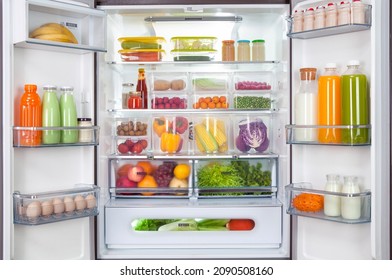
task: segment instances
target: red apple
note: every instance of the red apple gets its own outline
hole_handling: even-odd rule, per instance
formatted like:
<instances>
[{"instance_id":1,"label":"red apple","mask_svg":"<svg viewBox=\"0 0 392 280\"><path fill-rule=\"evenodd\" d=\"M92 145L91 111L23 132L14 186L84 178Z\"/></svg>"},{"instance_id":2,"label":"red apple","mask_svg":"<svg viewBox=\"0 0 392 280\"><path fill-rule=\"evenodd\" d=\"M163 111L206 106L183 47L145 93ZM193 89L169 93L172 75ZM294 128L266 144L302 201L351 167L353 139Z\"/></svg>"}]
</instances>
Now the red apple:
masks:
<instances>
[{"instance_id":1,"label":"red apple","mask_svg":"<svg viewBox=\"0 0 392 280\"><path fill-rule=\"evenodd\" d=\"M129 180L127 176L120 176L116 181L116 187L123 188L130 188L137 187L137 183L133 181Z\"/></svg>"},{"instance_id":2,"label":"red apple","mask_svg":"<svg viewBox=\"0 0 392 280\"><path fill-rule=\"evenodd\" d=\"M135 182L139 182L145 177L146 173L143 169L142 167L138 166L134 166L130 168L128 172L128 179Z\"/></svg>"}]
</instances>

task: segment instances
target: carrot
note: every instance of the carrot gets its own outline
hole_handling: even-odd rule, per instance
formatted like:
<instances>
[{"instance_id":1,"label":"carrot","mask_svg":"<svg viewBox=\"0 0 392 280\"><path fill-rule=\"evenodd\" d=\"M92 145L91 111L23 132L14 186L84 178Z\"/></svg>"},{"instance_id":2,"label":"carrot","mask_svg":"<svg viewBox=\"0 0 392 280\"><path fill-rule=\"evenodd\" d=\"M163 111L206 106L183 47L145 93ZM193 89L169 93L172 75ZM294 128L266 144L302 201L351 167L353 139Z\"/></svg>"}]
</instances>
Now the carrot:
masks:
<instances>
[{"instance_id":1,"label":"carrot","mask_svg":"<svg viewBox=\"0 0 392 280\"><path fill-rule=\"evenodd\" d=\"M234 231L237 230L248 231L253 229L255 225L255 222L251 219L231 219L226 225L226 227L230 230Z\"/></svg>"},{"instance_id":2,"label":"carrot","mask_svg":"<svg viewBox=\"0 0 392 280\"><path fill-rule=\"evenodd\" d=\"M317 212L323 209L324 203L324 197L321 195L314 194L308 193L301 193L294 198L292 202L294 208L295 208L300 211L309 212Z\"/></svg>"}]
</instances>

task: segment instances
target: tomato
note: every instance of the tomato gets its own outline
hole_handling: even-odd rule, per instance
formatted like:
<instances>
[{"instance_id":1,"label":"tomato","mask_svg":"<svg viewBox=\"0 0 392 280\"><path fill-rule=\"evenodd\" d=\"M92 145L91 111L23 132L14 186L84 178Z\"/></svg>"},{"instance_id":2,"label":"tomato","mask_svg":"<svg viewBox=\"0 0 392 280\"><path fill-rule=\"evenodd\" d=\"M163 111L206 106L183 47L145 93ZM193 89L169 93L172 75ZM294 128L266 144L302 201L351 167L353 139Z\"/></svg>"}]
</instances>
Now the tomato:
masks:
<instances>
[{"instance_id":1,"label":"tomato","mask_svg":"<svg viewBox=\"0 0 392 280\"><path fill-rule=\"evenodd\" d=\"M255 225L255 222L251 219L232 219L227 223L226 227L230 230L239 230L248 231L253 229Z\"/></svg>"}]
</instances>

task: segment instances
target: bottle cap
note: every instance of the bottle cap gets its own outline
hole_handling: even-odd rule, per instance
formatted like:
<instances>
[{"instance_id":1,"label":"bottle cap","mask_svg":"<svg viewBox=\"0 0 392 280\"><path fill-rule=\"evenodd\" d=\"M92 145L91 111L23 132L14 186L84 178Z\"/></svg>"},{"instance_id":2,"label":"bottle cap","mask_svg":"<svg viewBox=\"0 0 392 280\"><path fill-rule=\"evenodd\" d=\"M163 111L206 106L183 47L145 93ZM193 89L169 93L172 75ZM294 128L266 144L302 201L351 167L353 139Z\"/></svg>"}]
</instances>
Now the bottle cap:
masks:
<instances>
[{"instance_id":1,"label":"bottle cap","mask_svg":"<svg viewBox=\"0 0 392 280\"><path fill-rule=\"evenodd\" d=\"M71 86L64 86L59 89L62 91L73 91L74 88Z\"/></svg>"},{"instance_id":2,"label":"bottle cap","mask_svg":"<svg viewBox=\"0 0 392 280\"><path fill-rule=\"evenodd\" d=\"M316 78L316 76L317 68L301 68L300 71L300 76L301 80L315 80Z\"/></svg>"},{"instance_id":3,"label":"bottle cap","mask_svg":"<svg viewBox=\"0 0 392 280\"><path fill-rule=\"evenodd\" d=\"M43 85L43 90L57 90L57 86L51 85L45 85L44 87Z\"/></svg>"},{"instance_id":4,"label":"bottle cap","mask_svg":"<svg viewBox=\"0 0 392 280\"><path fill-rule=\"evenodd\" d=\"M77 120L78 122L83 121L90 121L93 119L89 118L77 118Z\"/></svg>"},{"instance_id":5,"label":"bottle cap","mask_svg":"<svg viewBox=\"0 0 392 280\"><path fill-rule=\"evenodd\" d=\"M36 91L37 89L37 85L33 84L26 84L24 87L25 91Z\"/></svg>"},{"instance_id":6,"label":"bottle cap","mask_svg":"<svg viewBox=\"0 0 392 280\"><path fill-rule=\"evenodd\" d=\"M325 66L325 68L337 68L337 67L336 63L327 63Z\"/></svg>"},{"instance_id":7,"label":"bottle cap","mask_svg":"<svg viewBox=\"0 0 392 280\"><path fill-rule=\"evenodd\" d=\"M239 40L236 42L241 43L250 43L250 40Z\"/></svg>"},{"instance_id":8,"label":"bottle cap","mask_svg":"<svg viewBox=\"0 0 392 280\"><path fill-rule=\"evenodd\" d=\"M357 60L350 60L347 65L348 66L359 66L360 64L361 63Z\"/></svg>"},{"instance_id":9,"label":"bottle cap","mask_svg":"<svg viewBox=\"0 0 392 280\"><path fill-rule=\"evenodd\" d=\"M265 40L261 39L255 39L257 40L253 40L252 43L265 43Z\"/></svg>"},{"instance_id":10,"label":"bottle cap","mask_svg":"<svg viewBox=\"0 0 392 280\"><path fill-rule=\"evenodd\" d=\"M222 43L225 44L233 44L234 42L234 40L223 40Z\"/></svg>"}]
</instances>

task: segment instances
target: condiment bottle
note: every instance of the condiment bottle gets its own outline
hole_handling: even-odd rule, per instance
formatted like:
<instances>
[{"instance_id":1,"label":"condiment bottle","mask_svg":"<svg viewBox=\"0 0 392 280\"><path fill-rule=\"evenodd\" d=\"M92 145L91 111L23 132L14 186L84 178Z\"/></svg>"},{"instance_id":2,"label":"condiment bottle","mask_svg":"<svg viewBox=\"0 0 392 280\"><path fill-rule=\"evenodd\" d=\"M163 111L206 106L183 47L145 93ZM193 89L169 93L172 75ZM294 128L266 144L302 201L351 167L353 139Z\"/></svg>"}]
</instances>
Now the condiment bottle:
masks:
<instances>
[{"instance_id":1,"label":"condiment bottle","mask_svg":"<svg viewBox=\"0 0 392 280\"><path fill-rule=\"evenodd\" d=\"M325 26L325 7L323 6L318 6L316 9L314 19L314 29L318 29L326 27Z\"/></svg>"},{"instance_id":2,"label":"condiment bottle","mask_svg":"<svg viewBox=\"0 0 392 280\"><path fill-rule=\"evenodd\" d=\"M295 103L294 101L295 109L295 124L300 126L303 125L317 125L317 87L316 76L317 68L300 68L300 83L299 88L295 96ZM302 141L309 142L309 141L313 142L317 140L317 131L313 128L297 128L295 131L295 140L300 142Z\"/></svg>"},{"instance_id":3,"label":"condiment bottle","mask_svg":"<svg viewBox=\"0 0 392 280\"><path fill-rule=\"evenodd\" d=\"M60 127L60 107L57 95L57 87L48 85L43 87L44 92L43 96L42 115L42 127ZM60 134L61 134L60 130L43 130L42 139L43 144L58 144L60 141Z\"/></svg>"},{"instance_id":4,"label":"condiment bottle","mask_svg":"<svg viewBox=\"0 0 392 280\"><path fill-rule=\"evenodd\" d=\"M337 25L338 19L337 12L337 8L336 3L328 3L326 9L326 22L325 26L328 27L332 27Z\"/></svg>"},{"instance_id":5,"label":"condiment bottle","mask_svg":"<svg viewBox=\"0 0 392 280\"><path fill-rule=\"evenodd\" d=\"M140 92L143 103L142 108L147 109L148 109L148 91L146 81L145 72L144 68L139 68L138 71L138 78L136 90L138 92Z\"/></svg>"},{"instance_id":6,"label":"condiment bottle","mask_svg":"<svg viewBox=\"0 0 392 280\"><path fill-rule=\"evenodd\" d=\"M348 2L342 1L338 7L338 25L343 25L350 24L351 20L351 14L350 3Z\"/></svg>"},{"instance_id":7,"label":"condiment bottle","mask_svg":"<svg viewBox=\"0 0 392 280\"><path fill-rule=\"evenodd\" d=\"M341 115L342 121L342 125L348 125L352 126L365 125L369 125L369 98L367 86L367 77L359 70L360 64L358 60L351 60L347 66L348 68L346 72L342 74L341 78L342 98ZM347 129L342 129L342 142L346 144L361 144L368 143L369 139L369 132L367 128L349 128Z\"/></svg>"},{"instance_id":8,"label":"condiment bottle","mask_svg":"<svg viewBox=\"0 0 392 280\"><path fill-rule=\"evenodd\" d=\"M360 190L356 176L345 176L344 179L344 183L342 189L342 193L346 194L348 195L341 198L341 216L345 219L359 219L361 215L361 197L353 195L360 193Z\"/></svg>"},{"instance_id":9,"label":"condiment bottle","mask_svg":"<svg viewBox=\"0 0 392 280\"><path fill-rule=\"evenodd\" d=\"M33 84L26 84L24 87L24 93L21 98L20 107L20 127L41 128L42 126L42 106L40 97L37 92L37 86ZM33 129L31 130L21 130L19 137L20 144L24 146L36 146L41 144L42 131Z\"/></svg>"},{"instance_id":10,"label":"condiment bottle","mask_svg":"<svg viewBox=\"0 0 392 280\"><path fill-rule=\"evenodd\" d=\"M309 8L305 11L304 15L304 19L303 30L305 31L314 29L314 10L313 8Z\"/></svg>"},{"instance_id":11,"label":"condiment bottle","mask_svg":"<svg viewBox=\"0 0 392 280\"><path fill-rule=\"evenodd\" d=\"M93 141L94 140L93 135L93 129L80 129L79 132L79 142L84 143L89 143ZM81 127L92 127L92 119L90 118L78 118L78 126Z\"/></svg>"},{"instance_id":12,"label":"condiment bottle","mask_svg":"<svg viewBox=\"0 0 392 280\"><path fill-rule=\"evenodd\" d=\"M366 23L365 18L365 6L362 2L361 0L353 0L351 6L352 12L351 10L352 19L352 23L357 24L364 24Z\"/></svg>"},{"instance_id":13,"label":"condiment bottle","mask_svg":"<svg viewBox=\"0 0 392 280\"><path fill-rule=\"evenodd\" d=\"M248 40L238 40L237 43L238 43L237 50L237 61L242 61L249 62L250 60L250 41Z\"/></svg>"},{"instance_id":14,"label":"condiment bottle","mask_svg":"<svg viewBox=\"0 0 392 280\"><path fill-rule=\"evenodd\" d=\"M265 40L262 39L252 40L252 61L265 61Z\"/></svg>"},{"instance_id":15,"label":"condiment bottle","mask_svg":"<svg viewBox=\"0 0 392 280\"><path fill-rule=\"evenodd\" d=\"M128 109L128 100L133 89L134 84L132 83L123 83L122 86L122 109Z\"/></svg>"},{"instance_id":16,"label":"condiment bottle","mask_svg":"<svg viewBox=\"0 0 392 280\"><path fill-rule=\"evenodd\" d=\"M77 120L77 116L76 107L73 94L73 87L66 86L60 88L61 94L60 101L61 127L77 127L78 125ZM78 131L75 129L64 129L61 133L61 143L77 143L78 139Z\"/></svg>"},{"instance_id":17,"label":"condiment bottle","mask_svg":"<svg viewBox=\"0 0 392 280\"><path fill-rule=\"evenodd\" d=\"M222 61L235 61L235 51L234 40L223 40L222 43Z\"/></svg>"},{"instance_id":18,"label":"condiment bottle","mask_svg":"<svg viewBox=\"0 0 392 280\"><path fill-rule=\"evenodd\" d=\"M341 197L338 195L324 195L324 214L328 216L340 216L341 214ZM342 187L340 181L340 176L338 175L332 174L328 174L327 176L326 174L327 180L327 182L325 186L325 190L331 192L340 193Z\"/></svg>"},{"instance_id":19,"label":"condiment bottle","mask_svg":"<svg viewBox=\"0 0 392 280\"><path fill-rule=\"evenodd\" d=\"M297 11L299 10L295 10L292 16L293 21L292 26L292 32L302 32L303 30L303 15L304 11L303 10Z\"/></svg>"},{"instance_id":20,"label":"condiment bottle","mask_svg":"<svg viewBox=\"0 0 392 280\"><path fill-rule=\"evenodd\" d=\"M318 85L318 125L323 126L336 126L341 125L341 89L340 76L337 71L337 67L335 63L328 63L325 67L325 72L319 76ZM341 143L341 132L340 128L326 128L320 127L318 133L318 139L320 143Z\"/></svg>"},{"instance_id":21,"label":"condiment bottle","mask_svg":"<svg viewBox=\"0 0 392 280\"><path fill-rule=\"evenodd\" d=\"M140 92L132 92L128 100L128 109L142 109L143 107L142 101L141 94Z\"/></svg>"}]
</instances>

